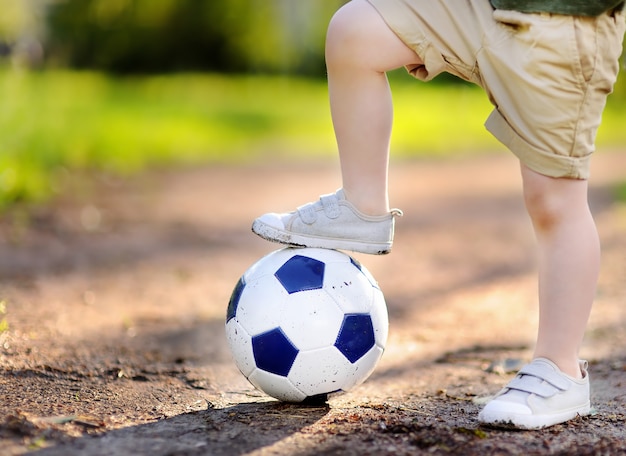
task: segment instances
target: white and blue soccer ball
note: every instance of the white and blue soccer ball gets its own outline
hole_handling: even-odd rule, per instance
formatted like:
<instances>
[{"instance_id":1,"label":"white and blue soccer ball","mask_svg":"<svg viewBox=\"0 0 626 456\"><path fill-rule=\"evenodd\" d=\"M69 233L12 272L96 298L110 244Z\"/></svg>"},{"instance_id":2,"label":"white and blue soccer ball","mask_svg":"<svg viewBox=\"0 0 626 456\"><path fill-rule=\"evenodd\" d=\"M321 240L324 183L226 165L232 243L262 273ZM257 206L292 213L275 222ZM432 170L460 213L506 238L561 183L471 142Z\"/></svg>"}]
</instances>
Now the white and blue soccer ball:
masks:
<instances>
[{"instance_id":1,"label":"white and blue soccer ball","mask_svg":"<svg viewBox=\"0 0 626 456\"><path fill-rule=\"evenodd\" d=\"M236 365L243 374L256 388L277 399L288 402L298 402L323 397L330 393L349 390L369 377L383 354L388 334L388 314L383 294L373 276L356 260L336 250L305 248L285 248L271 253L251 266L242 276L235 287L228 306L226 321L227 340Z\"/></svg>"}]
</instances>

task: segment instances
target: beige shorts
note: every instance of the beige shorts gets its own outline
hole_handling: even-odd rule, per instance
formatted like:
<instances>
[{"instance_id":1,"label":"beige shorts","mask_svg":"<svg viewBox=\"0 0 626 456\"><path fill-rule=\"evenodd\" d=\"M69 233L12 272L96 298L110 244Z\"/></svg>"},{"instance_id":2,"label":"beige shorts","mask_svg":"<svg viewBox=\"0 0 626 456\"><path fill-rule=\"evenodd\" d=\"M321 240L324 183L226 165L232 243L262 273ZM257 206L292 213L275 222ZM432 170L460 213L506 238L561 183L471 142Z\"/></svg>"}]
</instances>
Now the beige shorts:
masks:
<instances>
[{"instance_id":1,"label":"beige shorts","mask_svg":"<svg viewBox=\"0 0 626 456\"><path fill-rule=\"evenodd\" d=\"M423 65L407 68L416 78L426 81L443 72L449 72L484 88L495 108L484 126L531 169L548 176L587 179L589 175L589 159L594 150L595 136L600 123L607 96L611 92L618 73L625 25L623 12L607 13L595 18L544 14L530 14L492 9L489 0L368 0L379 12L389 26L423 61Z\"/></svg>"}]
</instances>

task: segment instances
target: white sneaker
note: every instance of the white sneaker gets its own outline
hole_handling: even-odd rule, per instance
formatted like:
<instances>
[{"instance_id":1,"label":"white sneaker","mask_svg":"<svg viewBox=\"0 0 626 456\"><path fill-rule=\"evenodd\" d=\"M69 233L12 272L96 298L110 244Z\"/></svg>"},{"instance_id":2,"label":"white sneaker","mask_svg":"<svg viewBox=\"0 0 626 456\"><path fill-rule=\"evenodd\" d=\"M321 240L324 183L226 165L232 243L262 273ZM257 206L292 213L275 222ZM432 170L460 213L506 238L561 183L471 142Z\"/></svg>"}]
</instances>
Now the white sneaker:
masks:
<instances>
[{"instance_id":1,"label":"white sneaker","mask_svg":"<svg viewBox=\"0 0 626 456\"><path fill-rule=\"evenodd\" d=\"M479 421L485 424L501 427L511 427L521 429L538 429L561 423L590 413L590 395L589 378L586 361L579 362L583 379L577 379L565 374L550 360L543 358L537 358L522 368L514 379L505 386L484 408L478 416Z\"/></svg>"},{"instance_id":2,"label":"white sneaker","mask_svg":"<svg viewBox=\"0 0 626 456\"><path fill-rule=\"evenodd\" d=\"M290 213L268 213L258 218L253 222L252 231L264 239L292 246L346 250L370 254L385 254L390 252L393 243L394 225L394 217L403 215L400 210L394 209L387 214L380 216L369 216L360 212L349 202L345 199L344 192L340 189L336 193L321 196L319 201L307 204Z\"/></svg>"}]
</instances>

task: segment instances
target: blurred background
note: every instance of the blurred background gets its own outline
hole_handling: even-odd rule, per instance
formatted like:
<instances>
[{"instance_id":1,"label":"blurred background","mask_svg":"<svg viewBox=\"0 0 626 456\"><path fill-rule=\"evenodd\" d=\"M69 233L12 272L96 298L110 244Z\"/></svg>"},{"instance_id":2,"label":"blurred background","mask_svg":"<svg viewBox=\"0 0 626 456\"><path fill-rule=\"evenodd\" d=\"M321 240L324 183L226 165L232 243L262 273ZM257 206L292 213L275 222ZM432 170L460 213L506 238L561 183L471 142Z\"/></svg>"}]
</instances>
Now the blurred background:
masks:
<instances>
[{"instance_id":1,"label":"blurred background","mask_svg":"<svg viewBox=\"0 0 626 456\"><path fill-rule=\"evenodd\" d=\"M69 176L86 171L126 175L150 168L219 163L247 163L269 159L314 159L336 155L327 102L323 54L326 26L332 15L345 1L231 0L0 0L0 211L15 204L45 201L62 191ZM413 158L499 151L502 147L484 130L483 123L491 108L480 89L444 76L428 86L414 81L402 70L390 74L397 112L393 141L394 156ZM626 144L626 83L621 76L608 107L597 145L614 149Z\"/></svg>"}]
</instances>

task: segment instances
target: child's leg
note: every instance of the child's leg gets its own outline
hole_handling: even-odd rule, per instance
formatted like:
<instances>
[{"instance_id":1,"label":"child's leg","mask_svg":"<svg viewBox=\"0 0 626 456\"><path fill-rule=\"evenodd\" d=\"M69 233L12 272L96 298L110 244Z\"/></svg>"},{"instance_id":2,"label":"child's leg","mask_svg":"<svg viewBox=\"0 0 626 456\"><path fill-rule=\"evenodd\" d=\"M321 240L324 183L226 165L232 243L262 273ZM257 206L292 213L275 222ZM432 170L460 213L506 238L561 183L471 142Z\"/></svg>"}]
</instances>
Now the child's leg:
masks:
<instances>
[{"instance_id":1,"label":"child's leg","mask_svg":"<svg viewBox=\"0 0 626 456\"><path fill-rule=\"evenodd\" d=\"M334 16L329 26L326 52L331 110L340 156L343 186L337 193L322 196L318 202L301 206L294 212L264 214L253 222L252 231L268 240L288 245L347 250L373 254L389 253L393 242L394 217L402 212L389 210L387 186L389 147L393 115L391 94L385 72L399 67L421 64L419 57L391 31L378 12L365 0L353 0L342 7Z\"/></svg>"},{"instance_id":2,"label":"child's leg","mask_svg":"<svg viewBox=\"0 0 626 456\"><path fill-rule=\"evenodd\" d=\"M344 191L347 199L365 214L379 215L388 213L387 178L389 146L393 116L391 95L385 71L420 62L419 58L390 30L377 11L366 0L352 0L336 13L329 26L327 38L326 55L331 111L340 157Z\"/></svg>"},{"instance_id":3,"label":"child's leg","mask_svg":"<svg viewBox=\"0 0 626 456\"><path fill-rule=\"evenodd\" d=\"M580 415L588 414L590 409L589 379L586 369L586 362L579 361L578 355L594 297L599 269L599 243L596 228L587 203L587 180L546 177L522 165L525 202L537 236L539 251L539 329L533 362L523 367L513 379L481 411L478 418L483 423L530 429L537 429L566 421Z\"/></svg>"},{"instance_id":4,"label":"child's leg","mask_svg":"<svg viewBox=\"0 0 626 456\"><path fill-rule=\"evenodd\" d=\"M579 379L581 374L578 362L578 352L585 330L595 293L600 261L600 248L596 228L588 206L586 180L558 179L543 176L522 165L522 172L526 205L537 236L539 251L539 295L540 311L539 326L535 357L544 357L550 359L564 372Z\"/></svg>"}]
</instances>

